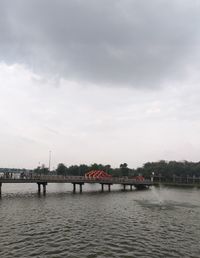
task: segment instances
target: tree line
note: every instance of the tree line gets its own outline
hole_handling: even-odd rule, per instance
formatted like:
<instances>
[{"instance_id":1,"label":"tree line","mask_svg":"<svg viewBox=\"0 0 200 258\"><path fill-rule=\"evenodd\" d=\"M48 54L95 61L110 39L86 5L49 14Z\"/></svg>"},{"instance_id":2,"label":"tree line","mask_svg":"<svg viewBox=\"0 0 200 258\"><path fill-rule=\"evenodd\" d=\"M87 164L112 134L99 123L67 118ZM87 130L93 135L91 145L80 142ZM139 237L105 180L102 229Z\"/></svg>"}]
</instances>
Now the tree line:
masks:
<instances>
[{"instance_id":1,"label":"tree line","mask_svg":"<svg viewBox=\"0 0 200 258\"><path fill-rule=\"evenodd\" d=\"M104 165L95 163L90 165L83 164L79 165L75 165L67 166L65 164L61 163L60 162L55 170L56 171L51 171L51 173L59 175L70 176L83 176L88 172L94 170L101 170L111 175L116 177L125 176L129 176L134 175L135 170L133 169L128 168L128 164L126 163L124 163L120 164L119 168L112 168L111 165ZM48 174L49 172L48 168L43 165L43 166L37 168L33 170L33 173L40 174Z\"/></svg>"},{"instance_id":2,"label":"tree line","mask_svg":"<svg viewBox=\"0 0 200 258\"><path fill-rule=\"evenodd\" d=\"M166 178L170 178L174 176L174 175L183 177L192 176L200 177L200 162L196 162L182 161L181 162L175 161L168 161L162 160L157 162L149 162L145 163L142 167L138 167L137 169L129 168L127 163L120 164L118 168L112 168L111 165L104 165L95 163L90 165L83 164L79 165L75 165L67 166L62 163L58 164L57 168L51 172L58 175L73 176L84 176L88 172L94 170L102 170L107 173L115 177L122 177L126 176L129 177L141 175L148 178L152 176L152 172L156 176L161 176ZM44 166L37 168L33 170L34 173L41 174L48 174L50 170Z\"/></svg>"},{"instance_id":3,"label":"tree line","mask_svg":"<svg viewBox=\"0 0 200 258\"><path fill-rule=\"evenodd\" d=\"M175 161L168 161L162 160L157 162L149 162L145 163L142 167L138 167L137 169L129 168L127 163L120 164L118 168L112 168L110 164L105 165L96 163L89 165L84 164L67 166L63 163L58 164L57 168L55 170L51 171L44 165L38 167L32 170L25 169L7 168L0 168L0 173L31 173L44 175L51 174L61 175L68 176L84 176L88 172L94 170L102 170L107 173L115 177L131 177L141 175L147 178L151 177L152 173L156 176L160 177L161 176L166 178L170 178L174 176L180 176L185 177L190 176L200 177L200 162L196 162L182 161L181 162Z\"/></svg>"},{"instance_id":4,"label":"tree line","mask_svg":"<svg viewBox=\"0 0 200 258\"><path fill-rule=\"evenodd\" d=\"M0 173L27 173L32 170L28 169L22 168L23 169L19 168L0 168Z\"/></svg>"},{"instance_id":5,"label":"tree line","mask_svg":"<svg viewBox=\"0 0 200 258\"><path fill-rule=\"evenodd\" d=\"M179 162L175 161L168 161L162 160L158 162L148 162L144 164L142 168L138 168L137 171L145 176L149 176L153 171L155 176L161 176L166 178L170 178L174 176L178 176L187 177L187 176L191 177L195 176L196 177L200 177L200 162L195 162L183 161Z\"/></svg>"}]
</instances>

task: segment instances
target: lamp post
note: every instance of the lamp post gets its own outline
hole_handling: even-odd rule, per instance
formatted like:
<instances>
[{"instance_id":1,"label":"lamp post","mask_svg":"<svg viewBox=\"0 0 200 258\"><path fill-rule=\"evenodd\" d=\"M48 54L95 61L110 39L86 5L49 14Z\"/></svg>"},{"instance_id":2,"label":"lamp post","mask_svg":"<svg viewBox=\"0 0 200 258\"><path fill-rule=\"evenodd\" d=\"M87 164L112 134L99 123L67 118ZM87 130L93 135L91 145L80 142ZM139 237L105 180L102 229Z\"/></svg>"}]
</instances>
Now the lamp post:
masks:
<instances>
[{"instance_id":1,"label":"lamp post","mask_svg":"<svg viewBox=\"0 0 200 258\"><path fill-rule=\"evenodd\" d=\"M51 165L51 149L49 152L49 171L50 173Z\"/></svg>"}]
</instances>

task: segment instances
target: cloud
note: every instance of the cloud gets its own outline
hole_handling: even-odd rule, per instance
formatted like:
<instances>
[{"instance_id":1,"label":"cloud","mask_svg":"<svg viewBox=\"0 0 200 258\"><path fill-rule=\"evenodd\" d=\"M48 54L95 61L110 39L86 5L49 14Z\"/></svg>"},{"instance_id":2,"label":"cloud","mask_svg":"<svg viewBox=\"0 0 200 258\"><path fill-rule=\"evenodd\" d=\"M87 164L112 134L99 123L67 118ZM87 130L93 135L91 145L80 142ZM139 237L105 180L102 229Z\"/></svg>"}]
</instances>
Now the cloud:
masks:
<instances>
[{"instance_id":1,"label":"cloud","mask_svg":"<svg viewBox=\"0 0 200 258\"><path fill-rule=\"evenodd\" d=\"M125 161L131 166L137 166L148 160L171 159L189 159L198 160L200 142L199 137L200 96L199 79L200 59L199 52L200 34L199 23L200 5L199 1L179 0L103 0L99 1L95 0L0 0L0 117L2 124L0 130L1 138L0 151L2 159L0 166L9 166L14 162L16 166L36 166L38 162L48 160L48 152L52 150L55 165L61 161L68 164L97 162L102 163L110 163L116 166Z\"/></svg>"},{"instance_id":2,"label":"cloud","mask_svg":"<svg viewBox=\"0 0 200 258\"><path fill-rule=\"evenodd\" d=\"M60 78L104 85L115 85L150 88L164 85L169 82L178 81L182 82L199 68L199 54L198 47L200 42L199 35L200 4L196 1L178 0L171 1L165 0L140 1L120 0L99 1L89 0L82 1L78 0L28 0L0 0L0 59L8 63L23 63L38 73L43 73Z\"/></svg>"},{"instance_id":3,"label":"cloud","mask_svg":"<svg viewBox=\"0 0 200 258\"><path fill-rule=\"evenodd\" d=\"M9 167L13 164L17 167L36 167L39 161L48 164L48 152L52 149L53 157L52 163L55 167L60 161L68 164L91 163L96 162L105 164L109 163L116 167L123 162L127 162L131 167L141 165L147 161L166 159L179 160L187 159L198 160L200 141L199 137L200 125L199 117L200 113L200 91L199 86L188 81L182 88L178 85L166 87L161 91L147 91L143 89L122 88L106 87L98 87L91 85L84 87L76 82L61 79L59 88L53 87L55 81L44 79L23 66L19 65L7 65L3 63L0 66L0 118L1 122L0 133L1 137L0 141L1 167Z\"/></svg>"}]
</instances>

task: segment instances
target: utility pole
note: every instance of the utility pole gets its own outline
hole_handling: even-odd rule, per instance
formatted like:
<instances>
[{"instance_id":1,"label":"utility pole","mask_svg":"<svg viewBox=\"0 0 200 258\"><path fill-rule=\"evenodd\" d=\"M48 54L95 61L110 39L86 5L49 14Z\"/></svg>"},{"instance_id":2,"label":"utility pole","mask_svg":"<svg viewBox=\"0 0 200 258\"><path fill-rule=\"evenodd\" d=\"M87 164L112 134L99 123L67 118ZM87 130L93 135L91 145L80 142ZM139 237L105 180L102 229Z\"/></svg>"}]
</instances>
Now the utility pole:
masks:
<instances>
[{"instance_id":1,"label":"utility pole","mask_svg":"<svg viewBox=\"0 0 200 258\"><path fill-rule=\"evenodd\" d=\"M50 173L51 165L51 149L49 152L49 171Z\"/></svg>"}]
</instances>

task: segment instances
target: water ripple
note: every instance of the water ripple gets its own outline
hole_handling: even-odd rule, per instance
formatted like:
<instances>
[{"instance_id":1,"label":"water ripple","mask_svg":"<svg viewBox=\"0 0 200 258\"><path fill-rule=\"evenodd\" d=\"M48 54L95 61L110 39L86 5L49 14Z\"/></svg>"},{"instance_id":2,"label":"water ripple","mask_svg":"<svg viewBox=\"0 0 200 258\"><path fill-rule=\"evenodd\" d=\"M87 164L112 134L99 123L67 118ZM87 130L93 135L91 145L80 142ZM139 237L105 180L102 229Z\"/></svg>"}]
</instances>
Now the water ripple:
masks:
<instances>
[{"instance_id":1,"label":"water ripple","mask_svg":"<svg viewBox=\"0 0 200 258\"><path fill-rule=\"evenodd\" d=\"M182 190L178 189L154 189L154 191L116 192L108 194L92 193L87 192L82 194L72 195L69 191L63 194L52 189L45 197L36 195L33 188L29 193L20 193L16 192L5 194L0 201L0 257L5 258L53 257L86 258L120 257L118 258L132 257L154 258L161 257L193 257L198 258L200 253L200 227L199 223L200 211L200 204L196 201L198 195L200 198L200 190L191 191L186 189ZM158 200L156 196L160 196Z\"/></svg>"}]
</instances>

